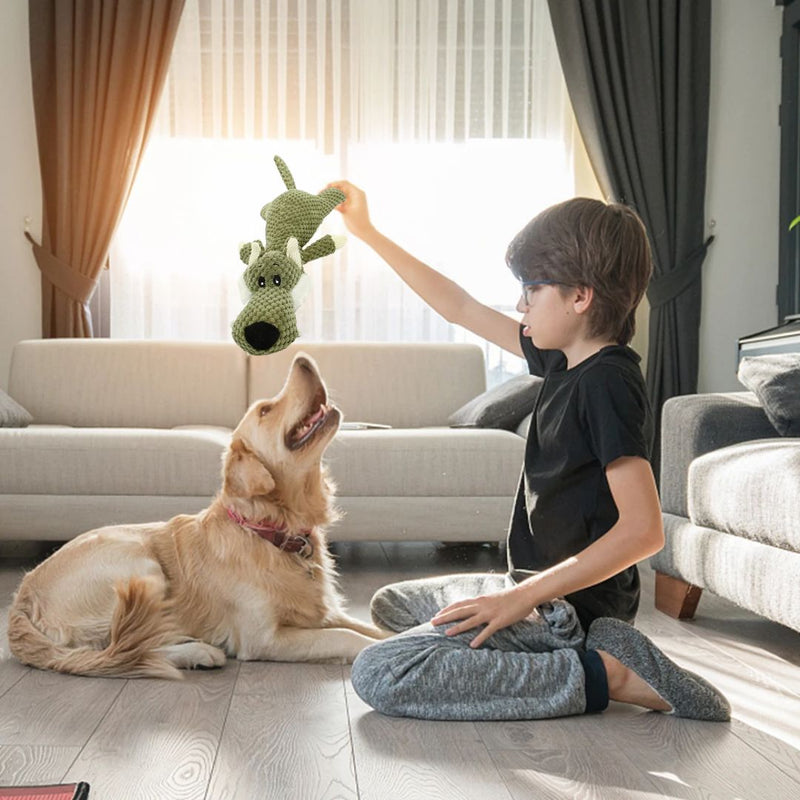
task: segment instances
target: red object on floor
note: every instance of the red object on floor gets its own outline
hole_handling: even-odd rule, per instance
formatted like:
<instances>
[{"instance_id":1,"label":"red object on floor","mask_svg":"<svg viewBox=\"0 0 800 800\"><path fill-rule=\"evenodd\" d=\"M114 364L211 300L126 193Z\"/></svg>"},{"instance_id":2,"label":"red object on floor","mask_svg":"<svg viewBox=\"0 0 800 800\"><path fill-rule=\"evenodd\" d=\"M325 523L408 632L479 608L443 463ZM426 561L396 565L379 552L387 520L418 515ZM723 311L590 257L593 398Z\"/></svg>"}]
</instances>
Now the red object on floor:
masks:
<instances>
[{"instance_id":1,"label":"red object on floor","mask_svg":"<svg viewBox=\"0 0 800 800\"><path fill-rule=\"evenodd\" d=\"M0 787L0 800L87 800L89 796L89 785L83 782L58 785L10 787Z\"/></svg>"}]
</instances>

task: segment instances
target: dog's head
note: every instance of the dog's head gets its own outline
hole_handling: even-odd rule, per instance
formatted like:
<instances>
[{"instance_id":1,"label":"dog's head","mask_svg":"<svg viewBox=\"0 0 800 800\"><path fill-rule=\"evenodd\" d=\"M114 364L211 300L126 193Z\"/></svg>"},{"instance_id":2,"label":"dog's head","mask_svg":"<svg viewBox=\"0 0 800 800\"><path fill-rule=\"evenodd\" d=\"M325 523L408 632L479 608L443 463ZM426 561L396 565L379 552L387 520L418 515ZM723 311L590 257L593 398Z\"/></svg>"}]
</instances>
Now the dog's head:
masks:
<instances>
[{"instance_id":1,"label":"dog's head","mask_svg":"<svg viewBox=\"0 0 800 800\"><path fill-rule=\"evenodd\" d=\"M314 518L307 523L314 525L325 524L332 519L332 488L322 464L322 455L338 430L341 419L341 412L329 402L326 387L313 360L305 354L298 354L292 363L288 377L280 393L274 398L257 401L252 404L233 433L231 444L224 459L223 476L223 495L254 517L263 516L278 508L286 517L307 515Z\"/></svg>"}]
</instances>

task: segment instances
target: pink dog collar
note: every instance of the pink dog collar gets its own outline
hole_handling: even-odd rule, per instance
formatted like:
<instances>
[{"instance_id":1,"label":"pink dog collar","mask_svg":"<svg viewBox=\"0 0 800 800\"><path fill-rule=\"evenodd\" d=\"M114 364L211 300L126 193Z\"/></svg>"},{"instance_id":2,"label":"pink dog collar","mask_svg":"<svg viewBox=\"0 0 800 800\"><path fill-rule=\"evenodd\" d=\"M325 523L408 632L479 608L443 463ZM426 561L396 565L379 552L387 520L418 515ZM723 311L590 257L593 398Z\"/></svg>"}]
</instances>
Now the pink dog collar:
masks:
<instances>
[{"instance_id":1,"label":"pink dog collar","mask_svg":"<svg viewBox=\"0 0 800 800\"><path fill-rule=\"evenodd\" d=\"M289 534L285 526L278 526L265 520L254 522L248 520L229 507L225 507L229 518L245 528L255 533L261 538L266 540L285 552L298 554L304 558L309 558L313 553L313 545L310 539L312 531L304 528L299 534Z\"/></svg>"}]
</instances>

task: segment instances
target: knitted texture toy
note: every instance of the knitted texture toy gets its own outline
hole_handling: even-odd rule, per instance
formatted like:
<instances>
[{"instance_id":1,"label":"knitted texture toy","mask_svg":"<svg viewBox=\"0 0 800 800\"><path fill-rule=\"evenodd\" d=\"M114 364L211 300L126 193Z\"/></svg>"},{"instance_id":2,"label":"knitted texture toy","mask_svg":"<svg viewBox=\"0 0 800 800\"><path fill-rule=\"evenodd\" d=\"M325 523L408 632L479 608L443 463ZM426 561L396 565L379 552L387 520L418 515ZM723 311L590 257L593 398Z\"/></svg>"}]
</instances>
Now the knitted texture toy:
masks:
<instances>
[{"instance_id":1,"label":"knitted texture toy","mask_svg":"<svg viewBox=\"0 0 800 800\"><path fill-rule=\"evenodd\" d=\"M298 337L296 310L310 289L310 279L303 268L304 264L332 253L344 244L344 237L327 235L310 244L310 240L326 216L346 198L339 189L330 188L313 195L297 189L289 169L280 157L275 156L274 161L286 187L285 191L262 208L261 215L266 224L265 243L254 241L240 246L240 258L248 266L242 276L241 287L245 306L232 324L232 338L246 352L256 355L270 354L284 349Z\"/></svg>"}]
</instances>

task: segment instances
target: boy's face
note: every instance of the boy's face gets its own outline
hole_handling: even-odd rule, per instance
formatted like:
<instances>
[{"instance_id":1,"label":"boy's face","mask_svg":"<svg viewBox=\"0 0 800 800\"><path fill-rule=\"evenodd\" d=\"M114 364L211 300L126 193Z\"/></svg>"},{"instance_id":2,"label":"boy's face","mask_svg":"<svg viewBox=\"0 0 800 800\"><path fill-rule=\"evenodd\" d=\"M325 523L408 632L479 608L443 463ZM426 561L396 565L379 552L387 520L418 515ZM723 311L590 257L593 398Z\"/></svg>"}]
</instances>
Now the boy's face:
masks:
<instances>
[{"instance_id":1,"label":"boy's face","mask_svg":"<svg viewBox=\"0 0 800 800\"><path fill-rule=\"evenodd\" d=\"M575 312L575 301L578 289L552 283L534 283L523 286L523 290L517 305L517 311L522 314L523 335L530 337L537 348L563 350L573 343L582 331L585 320L583 315Z\"/></svg>"}]
</instances>

